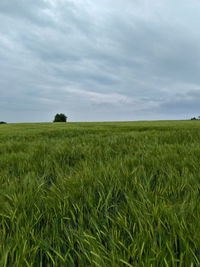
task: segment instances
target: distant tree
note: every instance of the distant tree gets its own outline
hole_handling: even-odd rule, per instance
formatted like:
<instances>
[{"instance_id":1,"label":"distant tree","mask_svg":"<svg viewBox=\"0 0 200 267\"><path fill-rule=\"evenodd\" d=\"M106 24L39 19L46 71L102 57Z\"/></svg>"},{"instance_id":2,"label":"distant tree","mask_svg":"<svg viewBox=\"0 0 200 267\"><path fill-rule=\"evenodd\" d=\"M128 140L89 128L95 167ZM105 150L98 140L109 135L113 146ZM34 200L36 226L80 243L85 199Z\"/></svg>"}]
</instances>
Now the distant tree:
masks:
<instances>
[{"instance_id":1,"label":"distant tree","mask_svg":"<svg viewBox=\"0 0 200 267\"><path fill-rule=\"evenodd\" d=\"M191 120L197 120L196 117L192 117Z\"/></svg>"},{"instance_id":2,"label":"distant tree","mask_svg":"<svg viewBox=\"0 0 200 267\"><path fill-rule=\"evenodd\" d=\"M6 122L2 121L0 121L0 124L6 124Z\"/></svg>"},{"instance_id":3,"label":"distant tree","mask_svg":"<svg viewBox=\"0 0 200 267\"><path fill-rule=\"evenodd\" d=\"M65 114L61 113L60 114L56 114L53 122L67 122L67 116Z\"/></svg>"}]
</instances>

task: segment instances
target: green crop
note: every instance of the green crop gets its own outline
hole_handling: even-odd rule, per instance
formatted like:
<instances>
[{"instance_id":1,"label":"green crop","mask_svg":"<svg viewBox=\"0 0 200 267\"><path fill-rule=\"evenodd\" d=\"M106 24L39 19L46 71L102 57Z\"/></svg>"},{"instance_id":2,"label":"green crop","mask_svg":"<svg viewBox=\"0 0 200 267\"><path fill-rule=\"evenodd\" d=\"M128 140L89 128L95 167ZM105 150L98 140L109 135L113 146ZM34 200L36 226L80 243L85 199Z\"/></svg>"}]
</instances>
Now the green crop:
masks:
<instances>
[{"instance_id":1,"label":"green crop","mask_svg":"<svg viewBox=\"0 0 200 267\"><path fill-rule=\"evenodd\" d=\"M102 266L147 267L160 266L181 267L200 266L200 121L158 121L151 122L85 123L66 123L10 124L0 125L0 266L70 266Z\"/></svg>"}]
</instances>

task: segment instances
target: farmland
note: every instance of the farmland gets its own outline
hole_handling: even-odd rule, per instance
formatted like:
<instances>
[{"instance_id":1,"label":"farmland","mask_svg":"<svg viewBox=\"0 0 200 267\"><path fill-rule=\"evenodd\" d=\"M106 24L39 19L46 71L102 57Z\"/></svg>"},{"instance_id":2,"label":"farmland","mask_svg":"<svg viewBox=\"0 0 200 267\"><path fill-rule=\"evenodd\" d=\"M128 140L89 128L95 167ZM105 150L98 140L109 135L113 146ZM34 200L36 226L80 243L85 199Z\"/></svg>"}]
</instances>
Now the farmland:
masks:
<instances>
[{"instance_id":1,"label":"farmland","mask_svg":"<svg viewBox=\"0 0 200 267\"><path fill-rule=\"evenodd\" d=\"M0 266L139 266L200 266L200 121L156 121L150 122L69 123L5 124L0 127Z\"/></svg>"}]
</instances>

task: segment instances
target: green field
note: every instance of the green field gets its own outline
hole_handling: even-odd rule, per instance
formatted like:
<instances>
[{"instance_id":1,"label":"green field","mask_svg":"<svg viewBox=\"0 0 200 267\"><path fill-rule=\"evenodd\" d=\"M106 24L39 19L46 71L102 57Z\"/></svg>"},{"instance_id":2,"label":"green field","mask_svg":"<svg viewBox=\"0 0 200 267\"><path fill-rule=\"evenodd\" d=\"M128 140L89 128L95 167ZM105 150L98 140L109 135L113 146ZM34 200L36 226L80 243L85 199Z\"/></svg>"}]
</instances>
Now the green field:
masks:
<instances>
[{"instance_id":1,"label":"green field","mask_svg":"<svg viewBox=\"0 0 200 267\"><path fill-rule=\"evenodd\" d=\"M117 266L136 266L140 267L161 266L200 266L200 121L158 121L153 122L81 123L62 123L12 124L0 125L0 266L80 266Z\"/></svg>"}]
</instances>

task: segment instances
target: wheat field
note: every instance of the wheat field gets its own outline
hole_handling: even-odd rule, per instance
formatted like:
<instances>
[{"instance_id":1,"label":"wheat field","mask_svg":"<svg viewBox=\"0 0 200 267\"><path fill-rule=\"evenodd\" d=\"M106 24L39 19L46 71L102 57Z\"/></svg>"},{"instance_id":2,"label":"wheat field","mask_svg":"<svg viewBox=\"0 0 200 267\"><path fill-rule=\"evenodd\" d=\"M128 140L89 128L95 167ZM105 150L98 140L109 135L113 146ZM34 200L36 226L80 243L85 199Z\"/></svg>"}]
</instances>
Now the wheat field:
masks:
<instances>
[{"instance_id":1,"label":"wheat field","mask_svg":"<svg viewBox=\"0 0 200 267\"><path fill-rule=\"evenodd\" d=\"M48 123L12 124L0 125L0 266L103 266L130 266L146 267L155 266L200 266L200 121L156 121L152 122L68 123Z\"/></svg>"}]
</instances>

